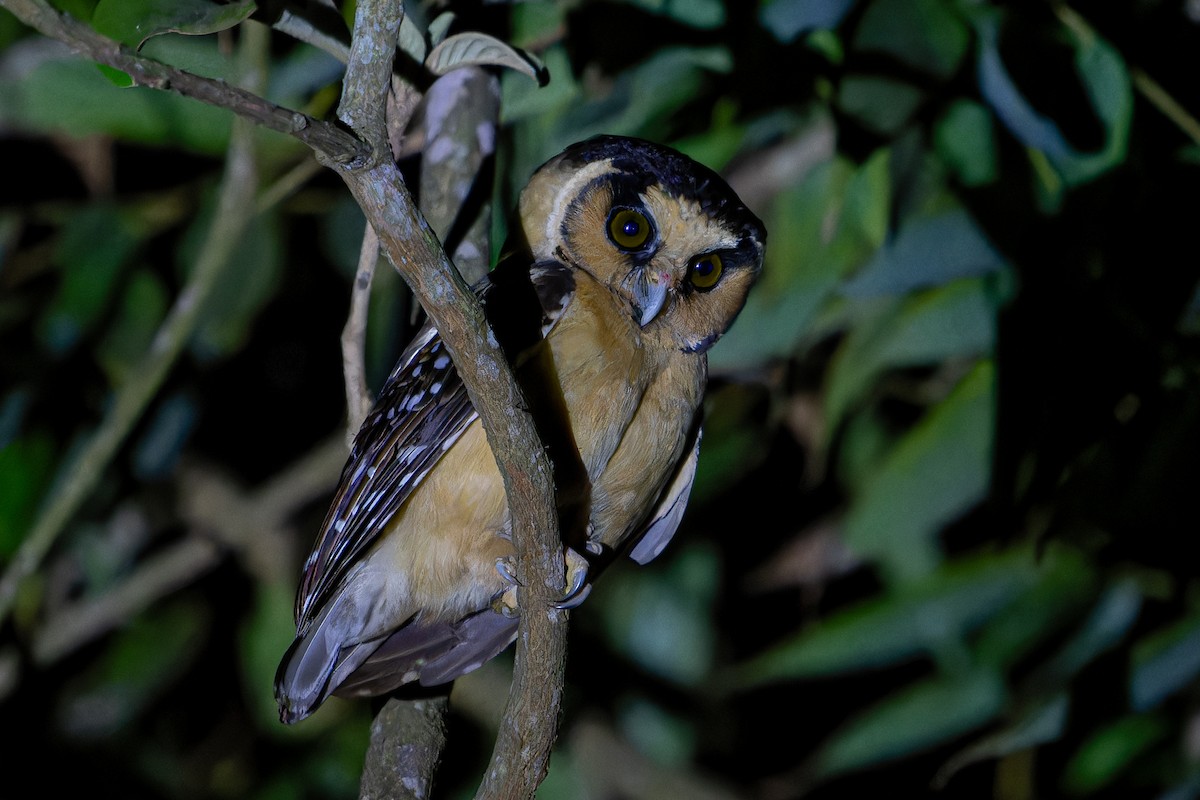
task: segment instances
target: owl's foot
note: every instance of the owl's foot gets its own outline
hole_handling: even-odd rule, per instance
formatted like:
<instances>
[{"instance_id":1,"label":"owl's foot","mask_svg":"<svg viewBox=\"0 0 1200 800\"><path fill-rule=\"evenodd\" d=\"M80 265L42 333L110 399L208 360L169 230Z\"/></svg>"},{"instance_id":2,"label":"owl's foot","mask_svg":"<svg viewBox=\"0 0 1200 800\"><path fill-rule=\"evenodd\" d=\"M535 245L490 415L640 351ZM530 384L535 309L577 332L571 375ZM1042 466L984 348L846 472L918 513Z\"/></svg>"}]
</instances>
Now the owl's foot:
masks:
<instances>
[{"instance_id":1,"label":"owl's foot","mask_svg":"<svg viewBox=\"0 0 1200 800\"><path fill-rule=\"evenodd\" d=\"M587 558L571 547L565 547L564 552L564 561L566 589L562 598L551 604L556 608L565 610L574 608L581 604L590 593L591 585L588 581L590 564ZM518 616L517 588L525 584L516 576L514 560L509 556L496 559L496 569L506 585L492 600L492 609L509 618ZM593 547L590 543L586 549L593 553Z\"/></svg>"}]
</instances>

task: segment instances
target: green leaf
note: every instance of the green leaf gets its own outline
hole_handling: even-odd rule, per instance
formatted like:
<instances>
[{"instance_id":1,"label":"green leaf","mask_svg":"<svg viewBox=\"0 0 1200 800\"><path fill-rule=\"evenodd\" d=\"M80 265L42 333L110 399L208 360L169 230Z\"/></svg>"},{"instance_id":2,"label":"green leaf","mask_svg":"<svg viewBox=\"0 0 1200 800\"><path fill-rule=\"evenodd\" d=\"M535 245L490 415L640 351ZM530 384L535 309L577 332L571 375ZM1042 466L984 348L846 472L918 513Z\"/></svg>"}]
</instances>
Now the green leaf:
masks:
<instances>
[{"instance_id":1,"label":"green leaf","mask_svg":"<svg viewBox=\"0 0 1200 800\"><path fill-rule=\"evenodd\" d=\"M850 74L841 81L838 93L838 106L848 115L854 118L874 133L885 135L895 135L912 117L924 97L921 91L911 84L891 78L860 74Z\"/></svg>"},{"instance_id":2,"label":"green leaf","mask_svg":"<svg viewBox=\"0 0 1200 800\"><path fill-rule=\"evenodd\" d=\"M1142 592L1133 580L1124 579L1106 589L1081 625L1063 644L1050 660L1041 665L1030 675L1028 682L1033 690L1048 693L1056 692L1069 685L1080 670L1118 644L1137 620L1142 604Z\"/></svg>"},{"instance_id":3,"label":"green leaf","mask_svg":"<svg viewBox=\"0 0 1200 800\"><path fill-rule=\"evenodd\" d=\"M280 234L275 216L260 215L247 226L238 247L234 249L232 257L237 264L223 273L204 309L192 342L192 350L203 360L222 357L240 348L248 336L257 313L273 296L281 274ZM188 234L188 242L181 253L185 271L193 270L196 250L209 228L212 210L209 206L196 220Z\"/></svg>"},{"instance_id":4,"label":"green leaf","mask_svg":"<svg viewBox=\"0 0 1200 800\"><path fill-rule=\"evenodd\" d=\"M42 62L20 81L0 82L0 122L34 131L65 134L76 137L92 134L101 134L124 140L164 146L176 146L188 151L219 155L227 148L231 117L228 111L171 93L140 88L130 91L115 86L101 75L91 63L76 59Z\"/></svg>"},{"instance_id":5,"label":"green leaf","mask_svg":"<svg viewBox=\"0 0 1200 800\"><path fill-rule=\"evenodd\" d=\"M456 20L456 15L450 11L445 11L437 15L429 24L427 32L431 43L435 45L443 41L446 37L452 24Z\"/></svg>"},{"instance_id":6,"label":"green leaf","mask_svg":"<svg viewBox=\"0 0 1200 800\"><path fill-rule=\"evenodd\" d=\"M730 98L722 98L714 104L709 129L695 135L676 140L673 145L676 149L698 162L720 172L737 153L742 150L747 133L747 127L736 122L737 104Z\"/></svg>"},{"instance_id":7,"label":"green leaf","mask_svg":"<svg viewBox=\"0 0 1200 800\"><path fill-rule=\"evenodd\" d=\"M1166 721L1156 716L1132 715L1106 726L1092 735L1068 762L1062 777L1062 788L1067 795L1080 796L1091 794L1111 784L1139 756L1172 732Z\"/></svg>"},{"instance_id":8,"label":"green leaf","mask_svg":"<svg viewBox=\"0 0 1200 800\"><path fill-rule=\"evenodd\" d=\"M674 766L686 766L693 757L696 747L697 731L687 720L669 712L660 705L638 696L627 701L618 709L617 725L621 734L641 752L659 764Z\"/></svg>"},{"instance_id":9,"label":"green leaf","mask_svg":"<svg viewBox=\"0 0 1200 800\"><path fill-rule=\"evenodd\" d=\"M259 582L250 612L246 615L238 636L243 691L247 705L260 729L273 734L287 735L293 728L279 725L279 712L271 688L280 658L292 642L294 632L293 619L294 591L290 581ZM300 731L301 735L308 735L312 732Z\"/></svg>"},{"instance_id":10,"label":"green leaf","mask_svg":"<svg viewBox=\"0 0 1200 800\"><path fill-rule=\"evenodd\" d=\"M835 28L855 4L855 0L770 0L761 6L759 13L759 22L781 42L789 42L808 31Z\"/></svg>"},{"instance_id":11,"label":"green leaf","mask_svg":"<svg viewBox=\"0 0 1200 800\"><path fill-rule=\"evenodd\" d=\"M73 348L81 336L93 326L114 300L112 296L121 270L135 251L139 242L126 216L111 206L95 205L85 207L65 224L53 257L55 263L62 271L62 279L52 303L38 323L39 338L52 353L61 354Z\"/></svg>"},{"instance_id":12,"label":"green leaf","mask_svg":"<svg viewBox=\"0 0 1200 800\"><path fill-rule=\"evenodd\" d=\"M711 387L705 399L704 433L698 467L690 497L690 505L699 507L711 498L719 498L723 492L757 466L764 458L770 437L765 429L764 410L768 402L762 393L744 385L731 384L726 386Z\"/></svg>"},{"instance_id":13,"label":"green leaf","mask_svg":"<svg viewBox=\"0 0 1200 800\"><path fill-rule=\"evenodd\" d=\"M821 312L832 298L844 275L865 261L876 248L890 208L889 152L881 149L858 168L841 156L814 168L804 181L776 196L766 220L770 238L763 275L732 330L710 351L710 363L716 368L740 366L790 354L802 337L811 335Z\"/></svg>"},{"instance_id":14,"label":"green leaf","mask_svg":"<svg viewBox=\"0 0 1200 800\"><path fill-rule=\"evenodd\" d=\"M889 54L901 62L943 80L949 79L958 69L968 51L971 36L966 22L956 11L953 4L942 0L874 0L867 7L856 29L853 44L855 49Z\"/></svg>"},{"instance_id":15,"label":"green leaf","mask_svg":"<svg viewBox=\"0 0 1200 800\"><path fill-rule=\"evenodd\" d=\"M503 81L502 120L505 124L519 120L522 126L514 133L510 167L513 174L528 175L539 165L568 145L600 132L654 139L667 139L673 126L673 117L711 81L711 74L728 72L732 67L732 56L724 46L690 47L668 46L656 52L645 61L621 73L614 83L601 92L587 93L577 84L571 82L571 62L564 48L555 46L546 52L546 61L554 78L545 90L538 90L526 81ZM566 79L568 85L555 87Z\"/></svg>"},{"instance_id":16,"label":"green leaf","mask_svg":"<svg viewBox=\"0 0 1200 800\"><path fill-rule=\"evenodd\" d=\"M176 33L192 35L205 35L234 27L247 19L256 9L255 0L234 0L224 3L215 3L208 0L99 0L91 21L97 31L123 43L140 49L149 38L166 33Z\"/></svg>"},{"instance_id":17,"label":"green leaf","mask_svg":"<svg viewBox=\"0 0 1200 800\"><path fill-rule=\"evenodd\" d=\"M944 284L956 279L987 274L1001 270L1006 264L981 231L969 213L960 206L949 210L907 219L902 223L894 238L886 245L843 287L842 292L849 297L867 297L902 293L925 286Z\"/></svg>"},{"instance_id":18,"label":"green leaf","mask_svg":"<svg viewBox=\"0 0 1200 800\"><path fill-rule=\"evenodd\" d=\"M1130 704L1134 711L1143 712L1155 708L1167 698L1195 682L1200 674L1200 615L1193 615L1154 633L1137 643L1131 654Z\"/></svg>"},{"instance_id":19,"label":"green leaf","mask_svg":"<svg viewBox=\"0 0 1200 800\"><path fill-rule=\"evenodd\" d=\"M33 432L0 446L0 555L7 558L13 554L23 540L32 521L39 502L49 481L55 455L53 442L48 435Z\"/></svg>"},{"instance_id":20,"label":"green leaf","mask_svg":"<svg viewBox=\"0 0 1200 800\"><path fill-rule=\"evenodd\" d=\"M32 395L28 387L20 386L11 390L6 391L0 400L0 450L2 450L14 441L22 431L29 408Z\"/></svg>"},{"instance_id":21,"label":"green leaf","mask_svg":"<svg viewBox=\"0 0 1200 800\"><path fill-rule=\"evenodd\" d=\"M601 610L607 633L617 650L649 672L677 685L694 686L710 672L715 650L715 639L710 619L719 577L719 563L716 553L705 547L693 546L681 549L660 569L623 571L613 575L615 585L605 586Z\"/></svg>"},{"instance_id":22,"label":"green leaf","mask_svg":"<svg viewBox=\"0 0 1200 800\"><path fill-rule=\"evenodd\" d=\"M13 210L0 211L0 274L2 274L10 253L15 250L21 232L22 224L21 217Z\"/></svg>"},{"instance_id":23,"label":"green leaf","mask_svg":"<svg viewBox=\"0 0 1200 800\"><path fill-rule=\"evenodd\" d=\"M1094 568L1078 553L1063 547L1050 547L1040 555L1038 579L1031 588L1002 610L980 630L973 648L976 660L998 670L1008 670L1037 647L1045 645L1050 637L1060 634L1086 615L1088 607L1096 602L1100 590L1098 576Z\"/></svg>"},{"instance_id":24,"label":"green leaf","mask_svg":"<svg viewBox=\"0 0 1200 800\"><path fill-rule=\"evenodd\" d=\"M531 54L516 48L492 36L479 32L465 32L447 37L431 50L425 62L426 68L435 75L443 75L456 68L467 66L491 66L507 68L528 76L540 84L546 83L545 67L540 60Z\"/></svg>"},{"instance_id":25,"label":"green leaf","mask_svg":"<svg viewBox=\"0 0 1200 800\"><path fill-rule=\"evenodd\" d=\"M999 174L997 143L991 116L985 107L971 100L959 100L952 104L938 122L934 134L937 152L959 182L968 187L983 186L994 182Z\"/></svg>"},{"instance_id":26,"label":"green leaf","mask_svg":"<svg viewBox=\"0 0 1200 800\"><path fill-rule=\"evenodd\" d=\"M565 110L575 105L580 94L580 88L573 78L568 54L562 46L554 46L544 53L546 72L554 78L543 88L508 73L502 75L501 121L506 125L520 121L534 123L539 129L551 127ZM539 147L526 168L530 170L550 155L546 148Z\"/></svg>"},{"instance_id":27,"label":"green leaf","mask_svg":"<svg viewBox=\"0 0 1200 800\"><path fill-rule=\"evenodd\" d=\"M888 231L889 219L892 211L891 152L890 148L880 148L873 153L853 176L847 186L845 201L839 227L839 234L848 234L863 247L873 251L884 245Z\"/></svg>"},{"instance_id":28,"label":"green leaf","mask_svg":"<svg viewBox=\"0 0 1200 800\"><path fill-rule=\"evenodd\" d=\"M632 70L621 75L609 96L592 102L591 109L598 116L586 123L588 133L598 130L657 138L656 127L700 92L710 73L727 74L733 67L732 56L724 46L708 47L664 47ZM576 139L584 137L585 130L581 129L570 133Z\"/></svg>"},{"instance_id":29,"label":"green leaf","mask_svg":"<svg viewBox=\"0 0 1200 800\"><path fill-rule=\"evenodd\" d=\"M813 764L818 775L828 777L869 765L903 757L949 741L992 720L1001 711L1006 699L1005 686L1000 676L984 671L975 671L958 678L934 678L904 689L861 714L831 736L821 747Z\"/></svg>"},{"instance_id":30,"label":"green leaf","mask_svg":"<svg viewBox=\"0 0 1200 800\"><path fill-rule=\"evenodd\" d=\"M557 34L563 29L568 13L571 9L569 5L553 0L527 0L523 2L513 3L510 8L511 41L519 46L528 48L536 43L562 38ZM560 73L552 72L557 78ZM431 32L435 26L431 24ZM554 47L563 46L559 44Z\"/></svg>"},{"instance_id":31,"label":"green leaf","mask_svg":"<svg viewBox=\"0 0 1200 800\"><path fill-rule=\"evenodd\" d=\"M168 304L166 291L157 277L143 268L133 275L121 299L119 308L115 319L98 347L97 358L107 374L111 386L117 386L124 382L128 370L136 366L145 355L160 324L165 317Z\"/></svg>"},{"instance_id":32,"label":"green leaf","mask_svg":"<svg viewBox=\"0 0 1200 800\"><path fill-rule=\"evenodd\" d=\"M940 529L983 499L989 486L995 410L995 368L990 361L980 361L956 387L896 444L880 465L878 472L868 478L844 521L848 545L860 555L879 560L885 571L894 577L921 575L938 561L936 535Z\"/></svg>"},{"instance_id":33,"label":"green leaf","mask_svg":"<svg viewBox=\"0 0 1200 800\"><path fill-rule=\"evenodd\" d=\"M398 48L410 57L417 64L422 64L428 56L429 46L426 36L412 19L411 14L405 14L402 18L398 38ZM434 20L435 24L447 16L451 18L444 23L448 26L453 20L453 15L447 13Z\"/></svg>"},{"instance_id":34,"label":"green leaf","mask_svg":"<svg viewBox=\"0 0 1200 800\"><path fill-rule=\"evenodd\" d=\"M999 303L995 293L982 278L968 278L938 288L915 294L890 304L863 323L855 326L839 347L831 364L825 389L826 430L832 437L850 407L861 400L878 376L888 369L936 363L950 357L988 355L993 348Z\"/></svg>"},{"instance_id":35,"label":"green leaf","mask_svg":"<svg viewBox=\"0 0 1200 800\"><path fill-rule=\"evenodd\" d=\"M983 96L1002 122L1020 142L1042 153L1068 187L1091 180L1124 160L1128 143L1133 111L1132 83L1127 69L1119 53L1093 31L1078 25L1066 27L1075 51L1075 67L1093 108L1105 129L1105 143L1094 153L1081 153L1069 145L1056 122L1036 111L1020 92L1002 61L999 45L1001 18L998 14L979 14L974 17L980 42L978 75Z\"/></svg>"},{"instance_id":36,"label":"green leaf","mask_svg":"<svg viewBox=\"0 0 1200 800\"><path fill-rule=\"evenodd\" d=\"M890 593L828 617L819 624L783 642L737 669L733 679L742 686L836 674L892 665L924 655L948 654L952 660L966 635L996 615L1041 580L1046 567L1026 550L1015 550L1001 555L985 554L947 565L920 581L900 585Z\"/></svg>"},{"instance_id":37,"label":"green leaf","mask_svg":"<svg viewBox=\"0 0 1200 800\"><path fill-rule=\"evenodd\" d=\"M76 19L83 21L90 20L97 4L97 0L50 0L50 5L59 10L67 13Z\"/></svg>"},{"instance_id":38,"label":"green leaf","mask_svg":"<svg viewBox=\"0 0 1200 800\"><path fill-rule=\"evenodd\" d=\"M724 24L726 17L725 10L720 0L625 0L630 4L641 8L652 13L659 14L689 26L701 29L714 29Z\"/></svg>"},{"instance_id":39,"label":"green leaf","mask_svg":"<svg viewBox=\"0 0 1200 800\"><path fill-rule=\"evenodd\" d=\"M933 783L935 789L943 788L954 774L969 765L986 760L994 760L1057 740L1064 730L1068 719L1069 701L1068 695L1064 693L1036 705L996 731L988 734L955 755L938 771Z\"/></svg>"}]
</instances>

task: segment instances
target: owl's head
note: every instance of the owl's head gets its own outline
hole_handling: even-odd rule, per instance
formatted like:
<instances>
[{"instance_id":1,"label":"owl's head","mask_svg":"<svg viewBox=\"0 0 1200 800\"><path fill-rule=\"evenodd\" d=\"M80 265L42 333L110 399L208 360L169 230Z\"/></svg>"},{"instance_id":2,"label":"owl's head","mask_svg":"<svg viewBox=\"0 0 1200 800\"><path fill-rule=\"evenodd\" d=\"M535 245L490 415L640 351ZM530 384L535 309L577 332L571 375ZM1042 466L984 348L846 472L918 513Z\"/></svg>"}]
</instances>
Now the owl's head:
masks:
<instances>
[{"instance_id":1,"label":"owl's head","mask_svg":"<svg viewBox=\"0 0 1200 800\"><path fill-rule=\"evenodd\" d=\"M608 287L646 335L670 338L681 350L705 352L732 324L762 268L766 231L761 222L716 173L671 149L645 140L601 135L569 147L537 170L520 197L520 218L535 261L559 260L589 274Z\"/></svg>"}]
</instances>

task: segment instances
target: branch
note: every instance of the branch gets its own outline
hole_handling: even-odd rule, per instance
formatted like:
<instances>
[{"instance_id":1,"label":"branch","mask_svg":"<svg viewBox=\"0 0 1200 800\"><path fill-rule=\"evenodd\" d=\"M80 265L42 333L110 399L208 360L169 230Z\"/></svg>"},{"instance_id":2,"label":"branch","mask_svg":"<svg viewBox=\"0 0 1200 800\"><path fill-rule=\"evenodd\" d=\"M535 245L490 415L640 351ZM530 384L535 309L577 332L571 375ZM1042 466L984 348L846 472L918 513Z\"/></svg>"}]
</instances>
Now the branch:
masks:
<instances>
[{"instance_id":1,"label":"branch","mask_svg":"<svg viewBox=\"0 0 1200 800\"><path fill-rule=\"evenodd\" d=\"M379 255L379 241L369 222L365 227L351 293L350 311L341 336L344 381L347 401L347 443L351 446L356 433L370 411L373 402L365 375L365 335L368 318L371 286L375 268Z\"/></svg>"},{"instance_id":2,"label":"branch","mask_svg":"<svg viewBox=\"0 0 1200 800\"><path fill-rule=\"evenodd\" d=\"M366 166L334 165L379 236L381 248L408 283L440 331L483 424L506 487L518 573L524 581L518 592L521 613L514 680L505 720L479 797L530 798L546 771L557 729L565 655L566 615L550 605L565 591L561 543L555 506L551 467L521 392L475 298L443 252L433 231L415 206L391 159L377 156ZM390 80L391 59L402 14L399 0L363 0L358 5L352 49L339 116L368 142L387 141L382 113L368 109L382 109ZM375 154L387 152L376 144Z\"/></svg>"},{"instance_id":3,"label":"branch","mask_svg":"<svg viewBox=\"0 0 1200 800\"><path fill-rule=\"evenodd\" d=\"M359 800L424 800L432 795L432 766L436 765L445 744L446 734L445 716L448 708L448 694L414 701L389 699L373 720L370 743L360 784Z\"/></svg>"},{"instance_id":4,"label":"branch","mask_svg":"<svg viewBox=\"0 0 1200 800\"><path fill-rule=\"evenodd\" d=\"M67 14L56 11L44 0L0 0L0 6L8 9L21 21L48 37L64 42L75 52L86 58L125 72L136 85L175 92L230 111L255 124L293 136L336 163L353 163L367 157L367 148L354 137L334 125L271 103L259 96L221 81L195 75L136 54L128 47L104 36Z\"/></svg>"},{"instance_id":5,"label":"branch","mask_svg":"<svg viewBox=\"0 0 1200 800\"><path fill-rule=\"evenodd\" d=\"M121 626L148 608L217 566L222 558L221 548L214 541L198 537L189 537L139 563L136 570L116 587L101 596L71 603L48 618L38 628L32 642L32 652L35 663L44 666L54 663L78 648Z\"/></svg>"},{"instance_id":6,"label":"branch","mask_svg":"<svg viewBox=\"0 0 1200 800\"><path fill-rule=\"evenodd\" d=\"M414 138L421 142L420 207L433 229L448 246L447 233L455 230L459 242L453 262L465 279L473 283L487 273L490 246L490 181L478 179L487 173L499 117L498 79L484 70L472 67L455 70L435 81L425 96L422 132ZM444 714L448 707L445 697L413 700L390 699L372 723L370 746L366 755L359 796L363 800L427 797L444 741ZM353 409L354 398L363 397L367 390L361 378L362 344L370 277L378 252L378 240L369 224L357 273L349 320L342 338L348 398ZM414 139L397 140L396 133L412 114L395 114L397 104L390 105L388 117L393 155L402 147L412 147ZM363 407L361 416L351 419L351 437L368 409Z\"/></svg>"}]
</instances>

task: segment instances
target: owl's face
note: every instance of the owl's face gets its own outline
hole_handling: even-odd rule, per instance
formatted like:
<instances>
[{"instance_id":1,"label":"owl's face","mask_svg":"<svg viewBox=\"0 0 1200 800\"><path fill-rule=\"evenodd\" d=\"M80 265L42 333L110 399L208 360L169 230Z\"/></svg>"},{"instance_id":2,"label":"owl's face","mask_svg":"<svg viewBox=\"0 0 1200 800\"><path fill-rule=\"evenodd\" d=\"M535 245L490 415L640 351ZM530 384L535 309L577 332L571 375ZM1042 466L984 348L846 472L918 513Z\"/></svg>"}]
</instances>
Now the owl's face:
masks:
<instances>
[{"instance_id":1,"label":"owl's face","mask_svg":"<svg viewBox=\"0 0 1200 800\"><path fill-rule=\"evenodd\" d=\"M584 271L609 287L647 336L668 336L682 351L705 352L732 325L761 269L766 234L763 226L722 179L712 171L670 149L646 141L599 136L572 147L539 168L521 196L520 215L535 261L557 259Z\"/></svg>"}]
</instances>

